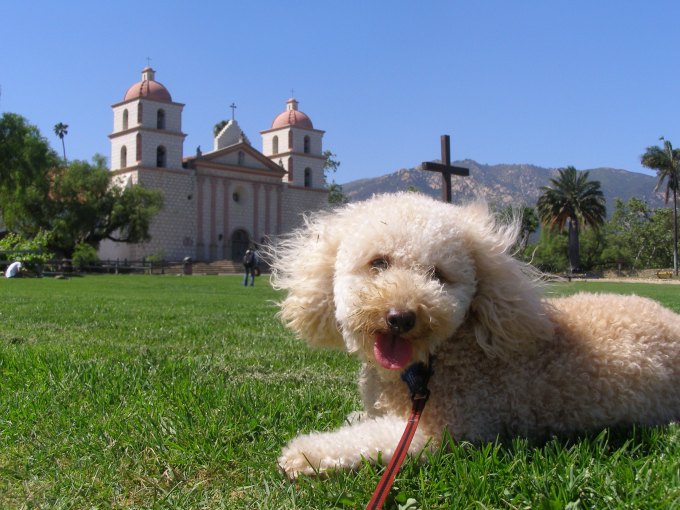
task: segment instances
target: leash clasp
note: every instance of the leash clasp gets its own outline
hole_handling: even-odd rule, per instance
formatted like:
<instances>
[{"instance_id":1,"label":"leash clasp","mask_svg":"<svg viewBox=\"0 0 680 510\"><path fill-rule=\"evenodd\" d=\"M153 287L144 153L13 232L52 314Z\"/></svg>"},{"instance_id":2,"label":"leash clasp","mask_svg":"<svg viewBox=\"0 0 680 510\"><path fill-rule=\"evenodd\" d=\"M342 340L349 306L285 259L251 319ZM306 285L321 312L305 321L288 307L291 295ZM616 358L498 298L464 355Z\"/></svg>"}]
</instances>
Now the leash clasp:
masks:
<instances>
[{"instance_id":1,"label":"leash clasp","mask_svg":"<svg viewBox=\"0 0 680 510\"><path fill-rule=\"evenodd\" d=\"M410 366L401 374L401 378L407 385L411 394L410 398L414 402L417 400L426 400L430 397L430 392L427 386L430 378L433 373L432 364L432 358L427 365L422 362L415 363Z\"/></svg>"}]
</instances>

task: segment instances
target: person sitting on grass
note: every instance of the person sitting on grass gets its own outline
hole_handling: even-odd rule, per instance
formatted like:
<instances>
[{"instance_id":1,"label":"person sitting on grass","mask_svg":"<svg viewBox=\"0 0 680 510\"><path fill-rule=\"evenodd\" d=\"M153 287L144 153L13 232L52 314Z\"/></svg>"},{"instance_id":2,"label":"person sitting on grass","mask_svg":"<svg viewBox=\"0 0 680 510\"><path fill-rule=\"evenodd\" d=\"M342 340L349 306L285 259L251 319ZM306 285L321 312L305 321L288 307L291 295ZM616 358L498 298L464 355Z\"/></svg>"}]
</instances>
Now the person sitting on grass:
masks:
<instances>
[{"instance_id":1,"label":"person sitting on grass","mask_svg":"<svg viewBox=\"0 0 680 510\"><path fill-rule=\"evenodd\" d=\"M5 273L6 278L11 278L19 276L22 267L22 263L18 261L16 261L9 265Z\"/></svg>"}]
</instances>

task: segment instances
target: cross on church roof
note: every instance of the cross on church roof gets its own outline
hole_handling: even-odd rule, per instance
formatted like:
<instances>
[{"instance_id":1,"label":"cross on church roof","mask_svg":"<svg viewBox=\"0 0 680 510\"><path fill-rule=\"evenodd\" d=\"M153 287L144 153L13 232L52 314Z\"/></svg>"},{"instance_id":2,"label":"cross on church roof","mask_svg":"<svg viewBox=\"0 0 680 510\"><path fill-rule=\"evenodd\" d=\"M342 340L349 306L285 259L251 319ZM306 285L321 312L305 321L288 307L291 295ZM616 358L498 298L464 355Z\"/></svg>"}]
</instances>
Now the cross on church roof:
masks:
<instances>
[{"instance_id":1,"label":"cross on church roof","mask_svg":"<svg viewBox=\"0 0 680 510\"><path fill-rule=\"evenodd\" d=\"M232 121L235 120L235 110L237 107L233 101L232 103L229 107L231 108L232 112Z\"/></svg>"},{"instance_id":2,"label":"cross on church roof","mask_svg":"<svg viewBox=\"0 0 680 510\"><path fill-rule=\"evenodd\" d=\"M147 67L150 67L150 63L151 59L150 57L146 57L147 63Z\"/></svg>"},{"instance_id":3,"label":"cross on church roof","mask_svg":"<svg viewBox=\"0 0 680 510\"><path fill-rule=\"evenodd\" d=\"M444 201L450 203L452 202L451 181L451 175L464 176L469 176L469 168L452 166L450 160L450 139L449 135L441 135L441 163L429 162L422 162L422 169L425 170L439 172L442 174L443 187L442 194Z\"/></svg>"}]
</instances>

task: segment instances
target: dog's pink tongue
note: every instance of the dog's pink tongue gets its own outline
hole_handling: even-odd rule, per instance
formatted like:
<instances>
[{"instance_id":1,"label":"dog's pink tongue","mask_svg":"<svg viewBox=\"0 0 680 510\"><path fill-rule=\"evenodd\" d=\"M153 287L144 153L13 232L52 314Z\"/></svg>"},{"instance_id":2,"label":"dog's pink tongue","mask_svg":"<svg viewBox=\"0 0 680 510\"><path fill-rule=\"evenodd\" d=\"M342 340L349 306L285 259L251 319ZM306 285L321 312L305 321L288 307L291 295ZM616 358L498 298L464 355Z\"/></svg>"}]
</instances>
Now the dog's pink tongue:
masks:
<instances>
[{"instance_id":1,"label":"dog's pink tongue","mask_svg":"<svg viewBox=\"0 0 680 510\"><path fill-rule=\"evenodd\" d=\"M406 367L411 360L413 352L412 346L410 342L396 335L380 333L376 335L374 346L374 355L379 364L383 367L389 369L400 369Z\"/></svg>"}]
</instances>

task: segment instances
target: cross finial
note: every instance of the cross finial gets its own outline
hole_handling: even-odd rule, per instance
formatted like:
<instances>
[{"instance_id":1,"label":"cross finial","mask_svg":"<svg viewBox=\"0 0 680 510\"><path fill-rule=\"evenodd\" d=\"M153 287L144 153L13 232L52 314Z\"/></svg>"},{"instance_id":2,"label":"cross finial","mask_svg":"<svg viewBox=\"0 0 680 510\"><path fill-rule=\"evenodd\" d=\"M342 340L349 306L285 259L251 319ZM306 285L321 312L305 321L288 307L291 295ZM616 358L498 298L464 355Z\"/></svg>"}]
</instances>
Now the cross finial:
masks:
<instances>
[{"instance_id":1,"label":"cross finial","mask_svg":"<svg viewBox=\"0 0 680 510\"><path fill-rule=\"evenodd\" d=\"M151 59L150 57L146 57L147 63L147 67L150 67L150 63Z\"/></svg>"},{"instance_id":2,"label":"cross finial","mask_svg":"<svg viewBox=\"0 0 680 510\"><path fill-rule=\"evenodd\" d=\"M291 98L294 98L295 97L294 90L295 89L291 88Z\"/></svg>"},{"instance_id":3,"label":"cross finial","mask_svg":"<svg viewBox=\"0 0 680 510\"><path fill-rule=\"evenodd\" d=\"M232 103L229 107L231 108L232 112L232 121L235 120L235 110L237 107L233 101Z\"/></svg>"}]
</instances>

